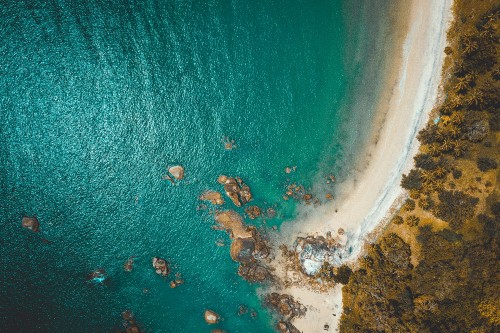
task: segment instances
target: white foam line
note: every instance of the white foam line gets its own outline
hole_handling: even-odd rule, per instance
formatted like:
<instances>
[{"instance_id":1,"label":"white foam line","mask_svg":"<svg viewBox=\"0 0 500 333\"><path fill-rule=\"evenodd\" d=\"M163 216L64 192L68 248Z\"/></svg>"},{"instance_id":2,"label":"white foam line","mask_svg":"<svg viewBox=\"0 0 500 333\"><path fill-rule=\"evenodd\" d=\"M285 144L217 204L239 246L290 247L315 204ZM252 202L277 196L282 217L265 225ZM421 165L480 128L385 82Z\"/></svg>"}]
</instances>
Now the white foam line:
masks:
<instances>
[{"instance_id":1,"label":"white foam line","mask_svg":"<svg viewBox=\"0 0 500 333\"><path fill-rule=\"evenodd\" d=\"M406 140L407 143L404 150L398 160L397 166L384 188L382 193L371 210L364 219L353 238L355 242L349 243L352 248L352 252L348 259L355 259L361 250L366 235L373 231L386 216L394 202L404 193L400 186L401 176L406 170L411 169L413 162L412 158L418 149L419 143L416 137L419 130L423 127L427 120L430 112L435 104L441 77L441 70L444 52L441 49L446 41L447 8L450 8L450 1L436 1L440 7L434 11L434 6L432 6L434 15L440 14L440 20L431 19L431 22L439 22L439 25L432 28L428 31L439 33L434 43L430 44L430 55L434 55L433 60L422 73L418 94L415 99L417 101L415 108L419 110L413 114L411 130L407 133ZM399 85L400 91L404 91L404 87L406 80L407 72L409 65L409 57L412 47L412 42L415 32L418 28L417 24L413 24L404 44L403 50L404 54L403 68ZM399 93L397 104L400 104L403 93Z\"/></svg>"}]
</instances>

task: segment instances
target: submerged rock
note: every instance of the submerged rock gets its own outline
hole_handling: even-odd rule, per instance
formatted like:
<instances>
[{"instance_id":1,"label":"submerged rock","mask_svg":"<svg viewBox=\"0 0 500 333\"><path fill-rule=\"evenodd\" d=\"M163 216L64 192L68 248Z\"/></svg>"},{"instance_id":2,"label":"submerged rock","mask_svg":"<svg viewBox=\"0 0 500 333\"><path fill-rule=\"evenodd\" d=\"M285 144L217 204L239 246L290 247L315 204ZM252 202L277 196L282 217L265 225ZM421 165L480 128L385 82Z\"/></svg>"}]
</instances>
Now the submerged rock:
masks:
<instances>
[{"instance_id":1,"label":"submerged rock","mask_svg":"<svg viewBox=\"0 0 500 333\"><path fill-rule=\"evenodd\" d=\"M173 166L168 169L169 173L177 180L182 180L184 177L184 169L182 166L176 165L178 166Z\"/></svg>"},{"instance_id":2,"label":"submerged rock","mask_svg":"<svg viewBox=\"0 0 500 333\"><path fill-rule=\"evenodd\" d=\"M227 150L232 150L237 148L237 146L235 140L233 140L226 136L223 137L224 148Z\"/></svg>"},{"instance_id":3,"label":"submerged rock","mask_svg":"<svg viewBox=\"0 0 500 333\"><path fill-rule=\"evenodd\" d=\"M227 333L227 331L220 329L215 329L211 330L211 333Z\"/></svg>"},{"instance_id":4,"label":"submerged rock","mask_svg":"<svg viewBox=\"0 0 500 333\"><path fill-rule=\"evenodd\" d=\"M271 219L275 217L276 215L276 211L275 209L270 207L270 208L267 209L266 214L267 212L267 217Z\"/></svg>"},{"instance_id":5,"label":"submerged rock","mask_svg":"<svg viewBox=\"0 0 500 333\"><path fill-rule=\"evenodd\" d=\"M136 321L133 313L129 310L125 310L122 314L122 318L124 319L123 327L125 328L125 331L120 330L119 332L132 333L139 333L143 332L138 325Z\"/></svg>"},{"instance_id":6,"label":"submerged rock","mask_svg":"<svg viewBox=\"0 0 500 333\"><path fill-rule=\"evenodd\" d=\"M152 260L152 264L157 274L165 277L169 275L170 271L170 269L167 261L164 259L156 257L155 256Z\"/></svg>"},{"instance_id":7,"label":"submerged rock","mask_svg":"<svg viewBox=\"0 0 500 333\"><path fill-rule=\"evenodd\" d=\"M123 267L124 269L124 271L129 272L133 270L134 258L132 257L130 257L125 263Z\"/></svg>"},{"instance_id":8,"label":"submerged rock","mask_svg":"<svg viewBox=\"0 0 500 333\"><path fill-rule=\"evenodd\" d=\"M104 269L100 268L90 273L87 277L88 282L92 283L93 284L101 284L106 280L107 276L107 275Z\"/></svg>"},{"instance_id":9,"label":"submerged rock","mask_svg":"<svg viewBox=\"0 0 500 333\"><path fill-rule=\"evenodd\" d=\"M215 191L209 190L204 192L203 192L201 196L198 198L201 200L208 201L213 204L216 205L220 205L224 204L224 200L219 192Z\"/></svg>"},{"instance_id":10,"label":"submerged rock","mask_svg":"<svg viewBox=\"0 0 500 333\"><path fill-rule=\"evenodd\" d=\"M240 306L239 304L238 315L239 316L243 315L249 312L248 307L242 304Z\"/></svg>"},{"instance_id":11,"label":"submerged rock","mask_svg":"<svg viewBox=\"0 0 500 333\"><path fill-rule=\"evenodd\" d=\"M245 212L248 216L250 219L254 219L260 216L261 215L261 211L259 207L257 206L248 206L245 210Z\"/></svg>"},{"instance_id":12,"label":"submerged rock","mask_svg":"<svg viewBox=\"0 0 500 333\"><path fill-rule=\"evenodd\" d=\"M170 285L170 288L175 288L184 283L184 280L180 279L176 279L176 280L171 281L169 285Z\"/></svg>"},{"instance_id":13,"label":"submerged rock","mask_svg":"<svg viewBox=\"0 0 500 333\"><path fill-rule=\"evenodd\" d=\"M220 318L219 314L211 310L206 310L204 314L204 318L207 324L215 324L219 322Z\"/></svg>"},{"instance_id":14,"label":"submerged rock","mask_svg":"<svg viewBox=\"0 0 500 333\"><path fill-rule=\"evenodd\" d=\"M25 228L30 230L34 232L39 232L39 227L40 225L38 220L36 216L30 217L26 216L22 218L22 226Z\"/></svg>"},{"instance_id":15,"label":"submerged rock","mask_svg":"<svg viewBox=\"0 0 500 333\"><path fill-rule=\"evenodd\" d=\"M278 332L283 333L301 333L295 326L288 321L281 321L277 324L277 328Z\"/></svg>"}]
</instances>

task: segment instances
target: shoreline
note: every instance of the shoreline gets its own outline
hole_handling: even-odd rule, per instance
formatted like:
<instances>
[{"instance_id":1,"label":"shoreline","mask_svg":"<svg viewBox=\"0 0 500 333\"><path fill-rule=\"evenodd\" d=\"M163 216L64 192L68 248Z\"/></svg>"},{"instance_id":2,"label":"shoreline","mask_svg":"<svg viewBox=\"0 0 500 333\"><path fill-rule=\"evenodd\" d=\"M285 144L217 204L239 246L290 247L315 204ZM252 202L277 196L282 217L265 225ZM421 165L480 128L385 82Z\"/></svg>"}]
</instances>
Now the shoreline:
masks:
<instances>
[{"instance_id":1,"label":"shoreline","mask_svg":"<svg viewBox=\"0 0 500 333\"><path fill-rule=\"evenodd\" d=\"M436 0L414 1L402 10L408 9L407 20L399 17L396 29L404 29L405 33L398 35L394 49L397 54L395 63L389 67L380 99L377 103L375 121L365 147L359 153L354 174L341 184L337 193L339 200L314 212L308 211L302 214L292 223L285 223L276 242L291 245L297 236L336 234L339 228L343 228L347 236L346 247L352 248L348 258L344 258L344 262L353 262L362 250L368 235L381 226L392 210L405 194L399 183L403 174L413 166L413 157L418 150L419 144L416 135L428 120L429 115L437 101L442 79L442 70L446 40L446 34L451 18L451 0L442 1ZM324 294L303 285L295 284L279 291L288 294L310 309L304 317L295 319L293 323L301 332L323 331L323 325L327 324L331 327L338 327L342 309L342 286L338 285ZM284 268L284 259L276 252L276 259L273 265L280 279L287 279L288 273Z\"/></svg>"}]
</instances>

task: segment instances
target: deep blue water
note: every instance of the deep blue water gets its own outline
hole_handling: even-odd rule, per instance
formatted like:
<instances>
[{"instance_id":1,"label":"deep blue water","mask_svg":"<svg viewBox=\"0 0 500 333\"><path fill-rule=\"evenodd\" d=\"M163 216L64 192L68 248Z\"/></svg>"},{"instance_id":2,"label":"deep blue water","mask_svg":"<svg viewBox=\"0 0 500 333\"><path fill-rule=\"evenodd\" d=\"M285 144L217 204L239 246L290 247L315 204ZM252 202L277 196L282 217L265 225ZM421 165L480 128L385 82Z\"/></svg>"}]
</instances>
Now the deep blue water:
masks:
<instances>
[{"instance_id":1,"label":"deep blue water","mask_svg":"<svg viewBox=\"0 0 500 333\"><path fill-rule=\"evenodd\" d=\"M0 1L0 325L1 332L109 332L121 324L121 311L131 309L146 332L210 332L202 317L205 309L213 309L225 317L219 326L231 332L271 332L274 322L267 310L261 307L253 286L236 275L237 265L230 259L228 247L217 247L216 240L229 238L224 232L211 230L213 220L206 210L198 210L198 196L206 189L222 190L216 182L218 175L241 176L251 186L257 205L277 208L278 218L266 221L268 227L295 216L296 203L281 200L289 177L311 187L315 179L331 172L344 176L370 124L370 103L377 94L377 88L368 86L379 78L381 50L374 46L384 31L383 13L388 1L376 6L364 0L280 1L96 1ZM187 283L173 290L150 267L153 255L167 258ZM161 179L169 165L183 164L187 177L175 187ZM86 275L99 267L109 274L108 285L97 287L86 284ZM23 215L37 215L42 226L38 235L20 227ZM258 311L258 319L236 315L240 303ZM239 148L227 152L221 142L226 135L235 140ZM134 271L124 273L122 265L131 256L136 256ZM289 176L282 169L295 164L297 171ZM246 222L262 227L263 219ZM364 88L362 97L352 91Z\"/></svg>"}]
</instances>

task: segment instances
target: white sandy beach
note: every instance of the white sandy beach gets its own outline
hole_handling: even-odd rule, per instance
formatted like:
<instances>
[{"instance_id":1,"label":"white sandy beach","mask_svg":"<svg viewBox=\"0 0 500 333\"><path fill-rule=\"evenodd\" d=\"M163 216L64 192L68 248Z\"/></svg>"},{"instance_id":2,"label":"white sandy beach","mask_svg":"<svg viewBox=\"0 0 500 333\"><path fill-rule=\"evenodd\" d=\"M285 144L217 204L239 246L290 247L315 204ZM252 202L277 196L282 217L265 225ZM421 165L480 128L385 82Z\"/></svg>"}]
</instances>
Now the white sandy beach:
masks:
<instances>
[{"instance_id":1,"label":"white sandy beach","mask_svg":"<svg viewBox=\"0 0 500 333\"><path fill-rule=\"evenodd\" d=\"M343 228L348 236L348 243L353 249L352 256L346 260L355 260L362 249L368 234L372 232L386 220L391 209L404 194L400 186L401 176L413 166L413 157L418 149L417 133L424 126L437 99L446 43L446 33L451 16L451 0L413 0L410 5L409 21L405 24L406 33L401 40L402 44L394 56L395 61L378 105L378 120L365 150L351 179L341 184L335 203L314 213L299 217L300 221L284 224L281 231L283 239L290 245L297 236L314 235L325 235L329 230L335 235L339 227ZM340 285L327 293L314 292L306 287L296 286L279 291L292 295L309 309L305 317L294 320L293 324L304 333L324 331L324 325L328 324L331 332L335 332L340 318L342 305L342 295ZM280 264L279 254L277 254L276 266Z\"/></svg>"}]
</instances>

